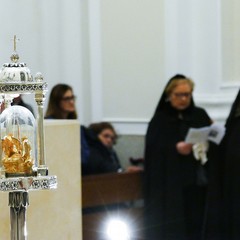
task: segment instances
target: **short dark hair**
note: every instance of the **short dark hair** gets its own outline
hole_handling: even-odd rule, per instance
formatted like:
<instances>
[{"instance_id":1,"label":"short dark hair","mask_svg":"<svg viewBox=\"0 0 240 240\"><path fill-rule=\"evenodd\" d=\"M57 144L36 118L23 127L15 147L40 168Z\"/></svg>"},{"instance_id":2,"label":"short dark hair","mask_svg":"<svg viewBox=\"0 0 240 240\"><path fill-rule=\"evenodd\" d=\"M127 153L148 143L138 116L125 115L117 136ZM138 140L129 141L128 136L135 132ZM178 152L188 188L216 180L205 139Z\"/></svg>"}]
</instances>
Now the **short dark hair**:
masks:
<instances>
[{"instance_id":1,"label":"short dark hair","mask_svg":"<svg viewBox=\"0 0 240 240\"><path fill-rule=\"evenodd\" d=\"M116 138L117 140L118 136L112 124L108 122L96 122L98 123L93 123L89 125L89 129L90 129L97 135L101 134L102 131L106 129L110 129L114 134L115 135L115 139L114 144L116 143Z\"/></svg>"}]
</instances>

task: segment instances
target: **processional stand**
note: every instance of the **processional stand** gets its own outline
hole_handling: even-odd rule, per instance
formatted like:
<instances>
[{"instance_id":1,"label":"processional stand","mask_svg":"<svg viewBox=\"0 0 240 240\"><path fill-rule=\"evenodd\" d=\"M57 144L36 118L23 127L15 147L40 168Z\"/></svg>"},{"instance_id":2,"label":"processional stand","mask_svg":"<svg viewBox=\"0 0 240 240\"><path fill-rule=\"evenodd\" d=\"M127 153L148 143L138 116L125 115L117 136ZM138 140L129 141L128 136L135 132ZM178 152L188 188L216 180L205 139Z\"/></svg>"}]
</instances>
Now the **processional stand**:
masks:
<instances>
[{"instance_id":1,"label":"processional stand","mask_svg":"<svg viewBox=\"0 0 240 240\"><path fill-rule=\"evenodd\" d=\"M57 188L57 176L48 176L48 168L46 164L44 144L43 109L45 99L45 95L47 91L47 83L44 81L41 73L37 73L34 79L31 74L25 63L18 63L19 57L16 51L16 36L14 36L14 51L11 57L11 63L4 63L0 74L0 100L4 109L0 116L1 143L0 152L0 191L9 192L9 197L11 236L11 240L27 240L27 232L26 213L29 203L29 191L36 190L48 190ZM37 115L36 120L33 115L27 108L19 106L12 106L13 99L21 94L35 94L35 100L37 104Z\"/></svg>"}]
</instances>

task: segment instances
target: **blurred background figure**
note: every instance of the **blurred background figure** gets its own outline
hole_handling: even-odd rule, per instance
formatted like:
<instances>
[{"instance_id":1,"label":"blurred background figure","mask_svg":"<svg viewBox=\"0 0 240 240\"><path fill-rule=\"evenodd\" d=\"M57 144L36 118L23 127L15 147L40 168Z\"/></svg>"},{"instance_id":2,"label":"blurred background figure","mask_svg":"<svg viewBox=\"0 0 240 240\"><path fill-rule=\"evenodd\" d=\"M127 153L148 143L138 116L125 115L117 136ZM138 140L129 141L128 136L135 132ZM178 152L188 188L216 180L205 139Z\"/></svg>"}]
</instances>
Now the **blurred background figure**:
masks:
<instances>
[{"instance_id":1,"label":"blurred background figure","mask_svg":"<svg viewBox=\"0 0 240 240\"><path fill-rule=\"evenodd\" d=\"M51 89L48 105L45 116L45 119L77 119L78 117L75 105L75 101L76 97L74 94L72 87L66 84L57 84ZM85 167L86 162L89 155L89 150L88 145L86 139L88 136L88 132L84 126L80 126L81 142L81 159L82 169L86 168Z\"/></svg>"},{"instance_id":2,"label":"blurred background figure","mask_svg":"<svg viewBox=\"0 0 240 240\"><path fill-rule=\"evenodd\" d=\"M178 74L170 79L165 88L158 104L155 112L149 124L146 136L145 156L144 160L145 166L145 217L146 239L181 240L196 240L201 239L207 185L206 170L206 164L202 166L201 162L196 160L192 151L192 144L184 142L187 133L190 128L199 128L211 125L211 120L205 110L195 106L192 95L194 87L192 80L182 75Z\"/></svg>"},{"instance_id":3,"label":"blurred background figure","mask_svg":"<svg viewBox=\"0 0 240 240\"><path fill-rule=\"evenodd\" d=\"M51 91L47 108L45 116L45 119L77 119L77 114L75 106L75 101L76 97L73 93L73 91L72 87L66 84L58 84L53 87Z\"/></svg>"},{"instance_id":4,"label":"blurred background figure","mask_svg":"<svg viewBox=\"0 0 240 240\"><path fill-rule=\"evenodd\" d=\"M240 192L239 188L240 176L239 171L240 173L240 91L239 91L233 104L225 125L226 129L225 135L220 145L219 152L219 157L214 166L210 169L209 176L213 176L213 180L209 184L209 192L207 214L205 239L210 240L235 240L240 239Z\"/></svg>"},{"instance_id":5,"label":"blurred background figure","mask_svg":"<svg viewBox=\"0 0 240 240\"><path fill-rule=\"evenodd\" d=\"M12 106L17 105L25 107L32 112L32 113L35 117L34 111L32 106L24 101L21 94L20 94L18 97L14 98L12 104L11 104Z\"/></svg>"},{"instance_id":6,"label":"blurred background figure","mask_svg":"<svg viewBox=\"0 0 240 240\"><path fill-rule=\"evenodd\" d=\"M35 116L34 111L32 106L24 101L22 97L22 95L17 96L19 97L13 98L13 100L11 104L12 106L17 105L27 108L33 115L34 116ZM0 113L5 109L5 105L4 102L3 102L0 107Z\"/></svg>"},{"instance_id":7,"label":"blurred background figure","mask_svg":"<svg viewBox=\"0 0 240 240\"><path fill-rule=\"evenodd\" d=\"M92 137L87 139L89 148L89 155L87 163L86 170L84 174L89 175L96 174L109 173L118 172L122 172L123 170L116 152L114 149L114 145L116 144L117 137L118 137L114 128L111 123L107 122L101 122L97 123L92 123L88 129L91 133ZM138 171L143 170L139 167L135 166L130 166L125 170L129 172L132 171Z\"/></svg>"}]
</instances>

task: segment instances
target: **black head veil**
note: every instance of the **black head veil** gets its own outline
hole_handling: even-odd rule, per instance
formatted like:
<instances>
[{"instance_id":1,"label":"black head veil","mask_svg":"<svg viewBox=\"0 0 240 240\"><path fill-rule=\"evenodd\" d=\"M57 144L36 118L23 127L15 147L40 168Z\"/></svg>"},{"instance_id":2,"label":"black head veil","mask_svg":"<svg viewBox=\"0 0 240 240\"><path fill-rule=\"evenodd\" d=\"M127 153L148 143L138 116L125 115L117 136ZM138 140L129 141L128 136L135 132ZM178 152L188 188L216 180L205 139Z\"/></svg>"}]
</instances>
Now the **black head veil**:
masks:
<instances>
[{"instance_id":1,"label":"black head veil","mask_svg":"<svg viewBox=\"0 0 240 240\"><path fill-rule=\"evenodd\" d=\"M146 146L151 148L151 147L155 145L153 144L158 136L159 136L159 132L161 127L159 123L162 117L161 113L166 111L170 113L176 114L177 110L171 106L171 105L170 101L166 100L168 99L168 95L166 91L166 90L173 80L179 80L188 79L187 77L181 74L177 74L171 78L166 85L160 99L158 103L154 114L149 123L146 135ZM189 107L187 109L180 111L182 112L186 112L190 111L194 107L194 103L192 98L191 97L191 102Z\"/></svg>"},{"instance_id":2,"label":"black head veil","mask_svg":"<svg viewBox=\"0 0 240 240\"><path fill-rule=\"evenodd\" d=\"M163 92L161 97L156 108L155 113L155 114L160 111L164 108L169 105L169 102L167 102L167 98L168 98L166 91L166 90L170 84L173 80L179 80L186 79L188 78L184 75L180 74L177 74L171 78L170 79L166 85ZM194 102L192 97L190 107L194 106Z\"/></svg>"},{"instance_id":3,"label":"black head veil","mask_svg":"<svg viewBox=\"0 0 240 240\"><path fill-rule=\"evenodd\" d=\"M240 116L240 89L239 91L235 99L235 100L232 105L231 110L225 124L226 128L230 127L233 120L235 118Z\"/></svg>"}]
</instances>

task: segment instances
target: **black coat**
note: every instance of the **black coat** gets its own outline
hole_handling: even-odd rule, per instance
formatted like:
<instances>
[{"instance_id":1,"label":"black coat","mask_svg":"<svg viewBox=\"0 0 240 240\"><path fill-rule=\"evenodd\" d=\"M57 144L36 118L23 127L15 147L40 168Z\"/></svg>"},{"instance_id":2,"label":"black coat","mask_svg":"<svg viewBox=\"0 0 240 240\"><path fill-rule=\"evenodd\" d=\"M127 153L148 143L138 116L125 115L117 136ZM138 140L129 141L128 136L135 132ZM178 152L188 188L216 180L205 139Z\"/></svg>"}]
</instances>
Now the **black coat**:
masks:
<instances>
[{"instance_id":1,"label":"black coat","mask_svg":"<svg viewBox=\"0 0 240 240\"><path fill-rule=\"evenodd\" d=\"M121 169L120 162L116 153L114 149L110 149L103 145L97 137L98 136L91 136L93 137L87 139L89 148L89 154L86 165L85 170L85 175L101 174L106 173L111 173L121 171Z\"/></svg>"},{"instance_id":2,"label":"black coat","mask_svg":"<svg viewBox=\"0 0 240 240\"><path fill-rule=\"evenodd\" d=\"M206 184L204 176L206 170L199 162L195 160L192 154L185 156L179 154L176 149L177 142L184 141L189 127L198 128L210 125L211 121L206 111L201 108L195 107L193 101L188 109L179 112L171 107L170 103L165 101L164 93L149 124L146 137L145 158L145 219L146 239L155 240L184 240L188 239L195 240L200 239L202 227L205 204Z\"/></svg>"},{"instance_id":3,"label":"black coat","mask_svg":"<svg viewBox=\"0 0 240 240\"><path fill-rule=\"evenodd\" d=\"M220 145L219 154L219 158L210 170L213 179L209 184L209 191L208 206L205 239L210 240L240 240L240 163L240 92L239 92L234 102L231 110L226 122L226 133Z\"/></svg>"}]
</instances>

